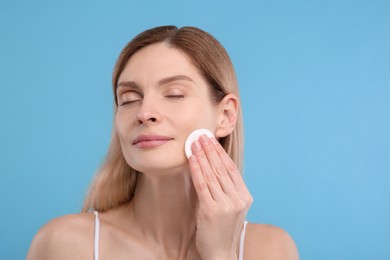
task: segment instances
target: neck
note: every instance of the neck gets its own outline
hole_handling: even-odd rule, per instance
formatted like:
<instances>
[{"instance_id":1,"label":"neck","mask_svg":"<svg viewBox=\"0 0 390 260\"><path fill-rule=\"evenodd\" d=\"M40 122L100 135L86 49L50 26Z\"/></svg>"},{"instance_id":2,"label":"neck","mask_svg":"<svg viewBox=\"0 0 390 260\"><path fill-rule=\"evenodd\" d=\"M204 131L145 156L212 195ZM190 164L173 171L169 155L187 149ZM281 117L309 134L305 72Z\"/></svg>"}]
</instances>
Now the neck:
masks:
<instances>
[{"instance_id":1,"label":"neck","mask_svg":"<svg viewBox=\"0 0 390 260\"><path fill-rule=\"evenodd\" d=\"M151 240L161 247L163 251L169 252L175 252L178 254L185 254L190 248L195 246L195 240L198 200L195 190L193 186L189 170L187 170L178 174L161 176L161 174L141 173L138 177L136 190L131 204L134 220L140 228L142 234L147 240Z\"/></svg>"}]
</instances>

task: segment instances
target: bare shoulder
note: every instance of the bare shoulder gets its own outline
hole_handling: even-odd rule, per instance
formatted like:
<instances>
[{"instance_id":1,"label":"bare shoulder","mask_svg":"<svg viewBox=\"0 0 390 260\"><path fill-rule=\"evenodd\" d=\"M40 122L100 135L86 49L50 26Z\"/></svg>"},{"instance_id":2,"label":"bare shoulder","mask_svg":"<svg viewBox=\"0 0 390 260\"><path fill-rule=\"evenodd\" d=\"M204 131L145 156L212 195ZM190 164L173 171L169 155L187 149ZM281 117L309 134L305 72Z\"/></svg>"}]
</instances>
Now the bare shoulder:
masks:
<instances>
[{"instance_id":1,"label":"bare shoulder","mask_svg":"<svg viewBox=\"0 0 390 260\"><path fill-rule=\"evenodd\" d=\"M94 215L91 213L82 213L80 214L68 215L54 219L49 222L40 229L35 236L32 242L27 256L27 260L33 260L38 259L42 260L51 259L93 259L93 247L94 225Z\"/></svg>"},{"instance_id":2,"label":"bare shoulder","mask_svg":"<svg viewBox=\"0 0 390 260\"><path fill-rule=\"evenodd\" d=\"M271 259L280 260L295 260L299 259L298 251L294 241L290 235L286 231L281 228L272 225L260 224L255 224L249 223L247 226L245 241L244 258L249 260L254 259L264 259L273 260Z\"/></svg>"}]
</instances>

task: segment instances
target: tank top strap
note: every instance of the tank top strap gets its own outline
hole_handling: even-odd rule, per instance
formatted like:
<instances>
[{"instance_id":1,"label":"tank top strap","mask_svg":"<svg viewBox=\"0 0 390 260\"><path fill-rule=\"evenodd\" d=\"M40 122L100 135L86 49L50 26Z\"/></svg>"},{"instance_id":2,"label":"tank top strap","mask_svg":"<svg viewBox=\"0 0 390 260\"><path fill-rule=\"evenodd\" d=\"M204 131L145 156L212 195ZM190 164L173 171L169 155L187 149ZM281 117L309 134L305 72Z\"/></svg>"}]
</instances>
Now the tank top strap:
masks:
<instances>
[{"instance_id":1,"label":"tank top strap","mask_svg":"<svg viewBox=\"0 0 390 260\"><path fill-rule=\"evenodd\" d=\"M244 221L243 229L242 229L240 238L239 253L239 260L243 260L244 247L245 235L246 231L246 227L248 223L248 221Z\"/></svg>"},{"instance_id":2,"label":"tank top strap","mask_svg":"<svg viewBox=\"0 0 390 260\"><path fill-rule=\"evenodd\" d=\"M98 215L98 211L93 211L93 212L95 216L95 220L94 237L94 260L98 260L99 258L99 243L100 223Z\"/></svg>"}]
</instances>

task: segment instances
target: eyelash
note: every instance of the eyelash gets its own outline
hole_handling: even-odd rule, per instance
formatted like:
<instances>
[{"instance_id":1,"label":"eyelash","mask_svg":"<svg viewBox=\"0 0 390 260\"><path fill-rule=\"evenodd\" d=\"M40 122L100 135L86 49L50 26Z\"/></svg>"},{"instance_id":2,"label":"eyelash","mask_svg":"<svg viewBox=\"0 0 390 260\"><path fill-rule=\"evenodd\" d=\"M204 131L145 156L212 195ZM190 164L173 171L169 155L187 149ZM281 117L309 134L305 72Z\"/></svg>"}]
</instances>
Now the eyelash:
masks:
<instances>
[{"instance_id":1,"label":"eyelash","mask_svg":"<svg viewBox=\"0 0 390 260\"><path fill-rule=\"evenodd\" d=\"M133 103L138 101L140 100L135 100L133 101L129 101L123 102L119 105L122 106Z\"/></svg>"},{"instance_id":2,"label":"eyelash","mask_svg":"<svg viewBox=\"0 0 390 260\"><path fill-rule=\"evenodd\" d=\"M168 95L165 97L179 99L184 98L184 95ZM138 101L140 100L136 100L132 101L127 101L120 104L120 106L122 106L133 103Z\"/></svg>"},{"instance_id":3,"label":"eyelash","mask_svg":"<svg viewBox=\"0 0 390 260\"><path fill-rule=\"evenodd\" d=\"M184 98L184 95L168 95L165 97L172 98Z\"/></svg>"}]
</instances>

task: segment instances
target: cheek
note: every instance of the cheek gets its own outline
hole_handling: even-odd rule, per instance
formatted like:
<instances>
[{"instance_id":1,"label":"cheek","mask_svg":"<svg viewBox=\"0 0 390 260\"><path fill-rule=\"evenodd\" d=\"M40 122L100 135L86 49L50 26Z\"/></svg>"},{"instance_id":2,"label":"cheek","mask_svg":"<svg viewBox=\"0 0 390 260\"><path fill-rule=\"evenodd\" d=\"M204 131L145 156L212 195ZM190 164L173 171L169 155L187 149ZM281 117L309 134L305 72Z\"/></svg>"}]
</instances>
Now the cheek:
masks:
<instances>
[{"instance_id":1,"label":"cheek","mask_svg":"<svg viewBox=\"0 0 390 260\"><path fill-rule=\"evenodd\" d=\"M115 116L115 122L116 130L118 134L119 138L121 142L122 144L122 142L125 137L125 133L128 133L128 129L129 125L128 123L127 125L123 114L119 113L118 112Z\"/></svg>"},{"instance_id":2,"label":"cheek","mask_svg":"<svg viewBox=\"0 0 390 260\"><path fill-rule=\"evenodd\" d=\"M200 128L205 128L215 133L217 122L217 115L214 108L206 105L200 105L198 106L193 106L186 111L175 112L175 118L176 124L178 129L180 129L186 139L189 134L193 131Z\"/></svg>"}]
</instances>

